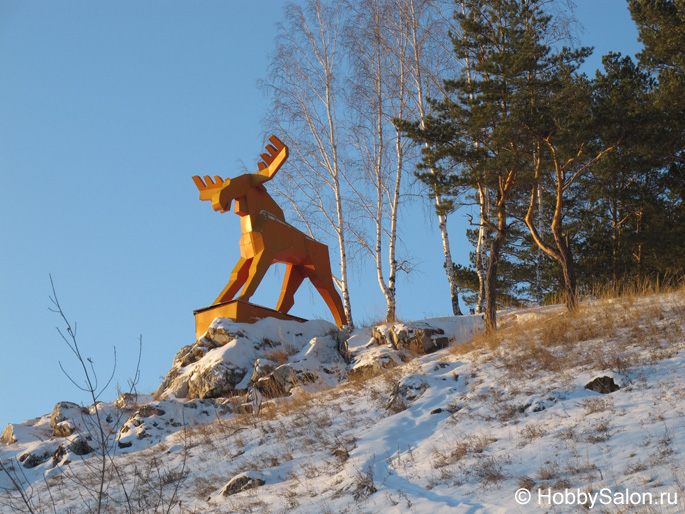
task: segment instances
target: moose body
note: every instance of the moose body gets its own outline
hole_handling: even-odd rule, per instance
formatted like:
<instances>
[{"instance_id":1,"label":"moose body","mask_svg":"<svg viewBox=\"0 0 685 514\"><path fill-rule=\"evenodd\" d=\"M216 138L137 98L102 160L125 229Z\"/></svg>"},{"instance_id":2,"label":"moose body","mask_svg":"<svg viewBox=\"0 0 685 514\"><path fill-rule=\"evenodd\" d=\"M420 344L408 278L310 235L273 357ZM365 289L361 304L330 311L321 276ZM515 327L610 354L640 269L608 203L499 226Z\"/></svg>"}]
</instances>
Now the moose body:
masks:
<instances>
[{"instance_id":1,"label":"moose body","mask_svg":"<svg viewBox=\"0 0 685 514\"><path fill-rule=\"evenodd\" d=\"M283 212L262 184L271 179L288 157L287 148L274 135L270 139L273 145L266 146L268 153L261 156L265 163L260 163L260 171L253 174L245 174L232 179L223 179L217 176L214 181L207 175L203 181L199 176L192 177L200 191L200 200L211 200L214 211L227 212L235 201L234 212L240 216L241 225L240 258L230 276L230 280L213 304L231 301L240 290L239 300L248 301L254 293L269 267L274 263L286 263L285 277L276 310L286 314L294 304L294 295L305 278L309 279L323 298L333 315L337 325L341 327L347 323L342 303L333 283L327 246L313 239L286 222Z\"/></svg>"}]
</instances>

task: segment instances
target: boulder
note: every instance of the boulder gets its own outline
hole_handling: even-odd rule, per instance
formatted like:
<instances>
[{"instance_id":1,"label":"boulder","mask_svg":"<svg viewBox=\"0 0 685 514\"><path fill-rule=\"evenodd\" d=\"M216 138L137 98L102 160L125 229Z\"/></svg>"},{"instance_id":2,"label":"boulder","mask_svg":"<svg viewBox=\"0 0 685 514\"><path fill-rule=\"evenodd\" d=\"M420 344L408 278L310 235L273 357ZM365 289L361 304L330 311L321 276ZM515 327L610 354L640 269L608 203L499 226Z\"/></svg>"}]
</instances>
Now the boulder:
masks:
<instances>
[{"instance_id":1,"label":"boulder","mask_svg":"<svg viewBox=\"0 0 685 514\"><path fill-rule=\"evenodd\" d=\"M263 395L268 398L280 397L289 395L293 388L298 385L316 382L318 378L316 374L298 369L294 366L290 364L282 364L276 368L268 375L260 379L254 383L254 387Z\"/></svg>"},{"instance_id":2,"label":"boulder","mask_svg":"<svg viewBox=\"0 0 685 514\"><path fill-rule=\"evenodd\" d=\"M82 408L75 403L63 401L65 402L58 402L53 409L50 419L50 426L54 429L57 424L67 420L73 420L75 417L84 413Z\"/></svg>"},{"instance_id":3,"label":"boulder","mask_svg":"<svg viewBox=\"0 0 685 514\"><path fill-rule=\"evenodd\" d=\"M262 474L254 471L247 471L249 472L239 474L228 482L221 492L222 496L226 497L243 491L256 488L266 484L266 482Z\"/></svg>"},{"instance_id":4,"label":"boulder","mask_svg":"<svg viewBox=\"0 0 685 514\"><path fill-rule=\"evenodd\" d=\"M10 445L15 443L18 441L14 433L14 428L12 424L8 424L0 437L0 442L5 443L3 444Z\"/></svg>"},{"instance_id":5,"label":"boulder","mask_svg":"<svg viewBox=\"0 0 685 514\"><path fill-rule=\"evenodd\" d=\"M58 465L65 465L68 461L68 456L69 452L64 444L60 444L56 451L52 454L52 466L54 467Z\"/></svg>"},{"instance_id":6,"label":"boulder","mask_svg":"<svg viewBox=\"0 0 685 514\"><path fill-rule=\"evenodd\" d=\"M339 354L347 365L352 363L352 355L349 349L348 341L351 333L351 328L350 330L348 326L348 330L340 330L336 336L336 349Z\"/></svg>"},{"instance_id":7,"label":"boulder","mask_svg":"<svg viewBox=\"0 0 685 514\"><path fill-rule=\"evenodd\" d=\"M127 410L134 409L137 404L138 395L134 393L122 393L114 402L115 407L121 410Z\"/></svg>"},{"instance_id":8,"label":"boulder","mask_svg":"<svg viewBox=\"0 0 685 514\"><path fill-rule=\"evenodd\" d=\"M74 423L70 420L65 420L55 424L53 428L53 435L56 437L68 437L72 435L76 430Z\"/></svg>"},{"instance_id":9,"label":"boulder","mask_svg":"<svg viewBox=\"0 0 685 514\"><path fill-rule=\"evenodd\" d=\"M592 381L585 385L586 389L603 394L607 394L611 393L620 389L620 386L617 385L612 377L606 376L602 376L594 379Z\"/></svg>"},{"instance_id":10,"label":"boulder","mask_svg":"<svg viewBox=\"0 0 685 514\"><path fill-rule=\"evenodd\" d=\"M254 365L254 369L253 373L251 377L251 382L256 383L260 379L265 377L272 373L277 366L278 368L278 363L272 360L265 358L260 358L255 361Z\"/></svg>"},{"instance_id":11,"label":"boulder","mask_svg":"<svg viewBox=\"0 0 685 514\"><path fill-rule=\"evenodd\" d=\"M222 361L213 366L202 367L196 370L191 375L187 382L188 388L186 398L216 398L233 396L237 385L241 382L248 371L229 362Z\"/></svg>"},{"instance_id":12,"label":"boulder","mask_svg":"<svg viewBox=\"0 0 685 514\"><path fill-rule=\"evenodd\" d=\"M398 350L406 350L415 353L421 354L432 353L449 345L449 338L444 335L444 330L431 326L424 322L413 322L411 323L398 323L387 325L381 325L373 328L372 333L373 337L381 344L391 346Z\"/></svg>"},{"instance_id":13,"label":"boulder","mask_svg":"<svg viewBox=\"0 0 685 514\"><path fill-rule=\"evenodd\" d=\"M225 345L234 340L241 337L246 337L244 332L238 325L233 323L229 325L223 324L216 324L212 323L205 334L200 340L201 343L209 348L212 348Z\"/></svg>"},{"instance_id":14,"label":"boulder","mask_svg":"<svg viewBox=\"0 0 685 514\"><path fill-rule=\"evenodd\" d=\"M404 361L402 354L391 346L380 346L374 345L353 356L353 363L351 368L348 373L349 380L366 380L376 376L386 370L391 369L403 363Z\"/></svg>"},{"instance_id":15,"label":"boulder","mask_svg":"<svg viewBox=\"0 0 685 514\"><path fill-rule=\"evenodd\" d=\"M184 367L194 363L201 359L207 352L207 347L197 343L195 344L182 347L181 349L174 358L173 365L176 366Z\"/></svg>"},{"instance_id":16,"label":"boulder","mask_svg":"<svg viewBox=\"0 0 685 514\"><path fill-rule=\"evenodd\" d=\"M387 409L397 412L404 410L414 401L417 399L428 389L429 385L421 375L408 375L401 379L395 386L387 405Z\"/></svg>"},{"instance_id":17,"label":"boulder","mask_svg":"<svg viewBox=\"0 0 685 514\"><path fill-rule=\"evenodd\" d=\"M136 413L138 417L145 418L149 418L155 416L163 416L166 412L160 408L150 404L146 404L138 408Z\"/></svg>"},{"instance_id":18,"label":"boulder","mask_svg":"<svg viewBox=\"0 0 685 514\"><path fill-rule=\"evenodd\" d=\"M30 469L35 467L47 461L51 457L50 453L46 451L41 451L39 450L35 452L28 452L23 454L18 457L18 459L22 464L26 468Z\"/></svg>"},{"instance_id":19,"label":"boulder","mask_svg":"<svg viewBox=\"0 0 685 514\"><path fill-rule=\"evenodd\" d=\"M67 449L72 453L76 455L81 456L86 455L91 453L95 450L90 446L89 441L90 437L86 436L79 435L73 440L68 444Z\"/></svg>"}]
</instances>

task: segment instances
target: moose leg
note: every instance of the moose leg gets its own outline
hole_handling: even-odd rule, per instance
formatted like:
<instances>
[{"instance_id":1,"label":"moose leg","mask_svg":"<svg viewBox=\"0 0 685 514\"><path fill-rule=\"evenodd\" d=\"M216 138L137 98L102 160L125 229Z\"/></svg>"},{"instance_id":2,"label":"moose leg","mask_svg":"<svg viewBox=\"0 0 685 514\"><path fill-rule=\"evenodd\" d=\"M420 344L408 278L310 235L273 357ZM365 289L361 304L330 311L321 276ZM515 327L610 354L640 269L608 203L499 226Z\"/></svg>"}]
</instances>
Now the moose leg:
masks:
<instances>
[{"instance_id":1,"label":"moose leg","mask_svg":"<svg viewBox=\"0 0 685 514\"><path fill-rule=\"evenodd\" d=\"M341 327L347 324L347 319L345 313L343 304L333 282L328 253L328 248L321 244L322 248L313 248L310 254L313 264L314 269L309 271L308 275L312 283L324 300L334 317L337 326Z\"/></svg>"},{"instance_id":2,"label":"moose leg","mask_svg":"<svg viewBox=\"0 0 685 514\"><path fill-rule=\"evenodd\" d=\"M266 272L273 262L274 252L263 250L256 254L251 263L247 279L239 297L240 300L249 301L250 297L253 295Z\"/></svg>"},{"instance_id":3,"label":"moose leg","mask_svg":"<svg viewBox=\"0 0 685 514\"><path fill-rule=\"evenodd\" d=\"M230 276L230 280L224 289L214 303L216 304L232 300L236 294L247 280L251 262L252 262L252 258L248 259L241 257L235 266Z\"/></svg>"},{"instance_id":4,"label":"moose leg","mask_svg":"<svg viewBox=\"0 0 685 514\"><path fill-rule=\"evenodd\" d=\"M284 314L288 312L294 303L294 295L306 276L302 267L297 265L288 264L286 270L280 297L276 306L276 310Z\"/></svg>"}]
</instances>

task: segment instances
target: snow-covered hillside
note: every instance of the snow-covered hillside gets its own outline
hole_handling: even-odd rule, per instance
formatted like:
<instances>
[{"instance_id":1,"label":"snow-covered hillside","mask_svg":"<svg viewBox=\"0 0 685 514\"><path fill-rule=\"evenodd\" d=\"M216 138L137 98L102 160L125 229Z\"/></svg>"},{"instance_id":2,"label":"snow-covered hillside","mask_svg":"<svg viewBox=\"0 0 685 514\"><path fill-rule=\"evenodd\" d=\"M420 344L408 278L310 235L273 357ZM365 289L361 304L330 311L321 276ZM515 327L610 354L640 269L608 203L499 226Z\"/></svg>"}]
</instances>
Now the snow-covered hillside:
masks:
<instances>
[{"instance_id":1,"label":"snow-covered hillside","mask_svg":"<svg viewBox=\"0 0 685 514\"><path fill-rule=\"evenodd\" d=\"M360 329L344 336L327 323L313 322L297 326L274 326L274 320L239 326L221 320L214 323L215 336L181 350L165 383L155 395L123 395L115 402L86 407L63 403L51 414L7 427L0 442L0 512L92 513L102 498L102 512L249 513L405 513L606 512L685 512L685 292L584 303L573 317L560 307L502 312L501 331L491 338L479 333L479 317L436 318L402 326ZM215 369L223 369L232 398L190 398L217 390ZM421 343L403 344L397 334L414 333L426 329ZM230 358L238 364L216 368Z\"/></svg>"}]
</instances>

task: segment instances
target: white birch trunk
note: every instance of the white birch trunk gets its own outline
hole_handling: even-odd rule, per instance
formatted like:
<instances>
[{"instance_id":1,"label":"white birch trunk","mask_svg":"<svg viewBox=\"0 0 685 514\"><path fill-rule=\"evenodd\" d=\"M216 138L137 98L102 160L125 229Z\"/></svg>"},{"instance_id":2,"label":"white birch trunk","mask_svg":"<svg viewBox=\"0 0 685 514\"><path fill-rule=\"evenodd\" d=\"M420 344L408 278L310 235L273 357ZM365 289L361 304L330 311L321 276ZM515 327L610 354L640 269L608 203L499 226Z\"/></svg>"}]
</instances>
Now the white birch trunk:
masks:
<instances>
[{"instance_id":1,"label":"white birch trunk","mask_svg":"<svg viewBox=\"0 0 685 514\"><path fill-rule=\"evenodd\" d=\"M484 221L488 215L489 203L488 198L489 192L487 186L483 186L477 190L478 197L480 222L476 250L476 270L479 281L479 292L476 307L476 312L481 313L485 311L486 289L485 285L488 265L488 250L486 242L487 227Z\"/></svg>"},{"instance_id":2,"label":"white birch trunk","mask_svg":"<svg viewBox=\"0 0 685 514\"><path fill-rule=\"evenodd\" d=\"M291 152L288 169L282 170L273 188L290 201L295 212L313 237L326 234L335 240L339 248L339 277L333 277L340 290L348 325L353 327L348 275L347 239L344 186L347 172L340 144L340 120L336 111L339 92L335 76L342 73L337 61L342 18L338 3L319 0L309 0L301 4L286 4L284 22L281 26L271 64L270 82L264 84L272 98L272 108L268 115L270 125L288 141Z\"/></svg>"},{"instance_id":3,"label":"white birch trunk","mask_svg":"<svg viewBox=\"0 0 685 514\"><path fill-rule=\"evenodd\" d=\"M412 40L414 77L418 115L421 129L425 128L425 121L427 116L425 104L425 91L422 64L421 46L419 42L418 29L419 31L415 0L408 0L408 5L410 16L409 24ZM442 213L442 201L440 195L436 192L432 192L437 214L439 231L441 236L445 270L449 284L452 310L454 315L462 315L459 305L458 294L459 290L455 274L451 251L446 215ZM430 174L436 175L435 168L430 168ZM428 142L424 147L429 148Z\"/></svg>"}]
</instances>

